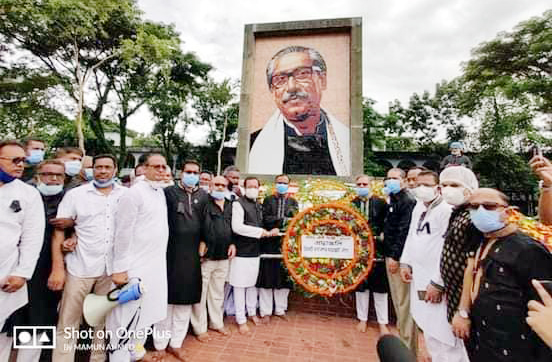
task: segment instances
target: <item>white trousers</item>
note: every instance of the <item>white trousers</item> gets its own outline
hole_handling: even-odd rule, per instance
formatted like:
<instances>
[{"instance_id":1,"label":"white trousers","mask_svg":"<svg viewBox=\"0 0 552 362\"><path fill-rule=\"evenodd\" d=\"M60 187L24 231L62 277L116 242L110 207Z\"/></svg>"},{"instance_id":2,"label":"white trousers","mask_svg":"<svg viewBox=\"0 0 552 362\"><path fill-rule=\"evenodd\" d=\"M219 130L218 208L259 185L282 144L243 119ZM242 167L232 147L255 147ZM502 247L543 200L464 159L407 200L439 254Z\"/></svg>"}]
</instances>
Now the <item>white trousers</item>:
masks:
<instances>
[{"instance_id":1,"label":"white trousers","mask_svg":"<svg viewBox=\"0 0 552 362\"><path fill-rule=\"evenodd\" d=\"M462 340L457 338L456 340L456 344L454 347L441 342L438 340L424 333L424 338L429 355L430 354L432 361L445 362L469 362L469 360Z\"/></svg>"},{"instance_id":2,"label":"white trousers","mask_svg":"<svg viewBox=\"0 0 552 362\"><path fill-rule=\"evenodd\" d=\"M154 335L154 345L157 350L165 350L169 344L172 348L177 349L181 347L188 331L192 308L192 305L178 305L168 304L167 317L162 321L155 324L155 328L160 332L159 335Z\"/></svg>"},{"instance_id":3,"label":"white trousers","mask_svg":"<svg viewBox=\"0 0 552 362\"><path fill-rule=\"evenodd\" d=\"M147 338L145 330L136 331L136 336L145 336L142 338L133 338L129 340L125 348L119 348L113 351L109 355L109 362L125 362L141 360L145 355L146 351L144 347ZM116 338L116 342L113 338L110 342L117 346L118 338ZM115 331L113 335L116 335Z\"/></svg>"},{"instance_id":4,"label":"white trousers","mask_svg":"<svg viewBox=\"0 0 552 362\"><path fill-rule=\"evenodd\" d=\"M12 338L7 336L7 333L0 333L0 362L8 362L9 360L10 355L13 343L13 339ZM5 323L0 323L2 325Z\"/></svg>"},{"instance_id":5,"label":"white trousers","mask_svg":"<svg viewBox=\"0 0 552 362\"><path fill-rule=\"evenodd\" d=\"M286 313L288 305L288 296L290 292L290 289L271 289L259 288L259 297L260 313L261 317L273 315L273 303L274 305L274 315L283 315Z\"/></svg>"},{"instance_id":6,"label":"white trousers","mask_svg":"<svg viewBox=\"0 0 552 362\"><path fill-rule=\"evenodd\" d=\"M128 302L113 309L106 319L106 330L110 333L109 354L109 362L127 362L142 359L146 352L144 345L147 338L147 329L144 327L138 329L136 324L139 317L136 313L140 312L141 301L137 300Z\"/></svg>"},{"instance_id":7,"label":"white trousers","mask_svg":"<svg viewBox=\"0 0 552 362\"><path fill-rule=\"evenodd\" d=\"M229 267L229 260L206 260L201 264L202 282L202 293L200 303L194 304L192 308L191 323L195 334L199 335L207 332L208 324L208 316L210 327L217 330L224 328L223 318L224 286Z\"/></svg>"},{"instance_id":8,"label":"white trousers","mask_svg":"<svg viewBox=\"0 0 552 362\"><path fill-rule=\"evenodd\" d=\"M258 292L256 287L246 287L248 288L234 286L233 289L234 300L236 321L239 325L247 323L246 312L246 308L249 317L256 316L256 312Z\"/></svg>"},{"instance_id":9,"label":"white trousers","mask_svg":"<svg viewBox=\"0 0 552 362\"><path fill-rule=\"evenodd\" d=\"M385 325L389 323L388 318L388 293L378 293L374 292L373 295L378 324ZM355 292L356 307L357 313L357 318L361 321L367 322L368 318L369 308L370 295L370 291L368 290L362 292Z\"/></svg>"}]
</instances>

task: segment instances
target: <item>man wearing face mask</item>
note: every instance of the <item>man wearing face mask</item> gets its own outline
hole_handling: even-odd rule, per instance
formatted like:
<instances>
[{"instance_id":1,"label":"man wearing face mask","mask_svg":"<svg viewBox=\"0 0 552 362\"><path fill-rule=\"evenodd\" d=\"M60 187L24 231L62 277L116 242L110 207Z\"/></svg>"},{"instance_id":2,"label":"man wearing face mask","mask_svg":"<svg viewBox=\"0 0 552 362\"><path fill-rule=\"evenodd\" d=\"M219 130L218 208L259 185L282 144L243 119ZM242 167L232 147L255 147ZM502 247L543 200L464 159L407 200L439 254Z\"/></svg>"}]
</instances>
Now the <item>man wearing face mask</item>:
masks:
<instances>
[{"instance_id":1,"label":"man wearing face mask","mask_svg":"<svg viewBox=\"0 0 552 362\"><path fill-rule=\"evenodd\" d=\"M355 297L358 321L357 330L361 332L366 332L369 308L370 291L373 292L374 301L380 333L380 335L388 334L389 330L387 326L388 322L388 297L389 287L386 272L385 263L379 261L374 263L370 276L355 290ZM370 197L371 190L370 185L370 178L366 175L361 175L356 178L356 190L357 196L352 200L352 204L361 211L367 220L371 228L372 233L375 239L376 254L376 258L382 258L383 244L382 239L386 209L385 202L377 197Z\"/></svg>"},{"instance_id":2,"label":"man wearing face mask","mask_svg":"<svg viewBox=\"0 0 552 362\"><path fill-rule=\"evenodd\" d=\"M85 181L79 175L82 169L82 162L84 154L82 150L78 148L74 147L65 147L60 149L56 153L56 159L64 162L65 166L66 179L65 180L65 190L68 191L68 190L81 185Z\"/></svg>"},{"instance_id":3,"label":"man wearing face mask","mask_svg":"<svg viewBox=\"0 0 552 362\"><path fill-rule=\"evenodd\" d=\"M440 270L444 285L444 294L447 305L447 319L453 326L453 332L458 338L466 339L469 335L470 325L469 314L470 306L469 297L475 253L483 238L482 234L472 224L466 202L471 195L478 187L478 182L473 172L468 168L461 166L450 166L441 172L440 177L441 192L445 201L454 207L449 222L441 255ZM470 353L470 349L467 345L468 353Z\"/></svg>"},{"instance_id":4,"label":"man wearing face mask","mask_svg":"<svg viewBox=\"0 0 552 362\"><path fill-rule=\"evenodd\" d=\"M38 164L39 164L44 160L45 150L45 145L44 141L38 138L27 138L24 143L25 150L26 156L25 168L21 181L26 182L32 181Z\"/></svg>"},{"instance_id":5,"label":"man wearing face mask","mask_svg":"<svg viewBox=\"0 0 552 362\"><path fill-rule=\"evenodd\" d=\"M292 285L291 284L287 270L283 267L281 259L267 259L261 259L259 273L256 285L259 291L259 296L260 314L264 322L268 323L273 312L274 306L274 314L280 318L287 319L286 313L288 304L288 296ZM288 196L289 178L287 175L280 175L275 178L276 188L275 194L267 196L264 200L262 209L263 225L265 229L270 230L275 228L280 230L284 227L286 219L292 218L298 209L298 204L296 200ZM281 254L281 246L282 238L279 236L267 239L261 243L260 248L261 254Z\"/></svg>"},{"instance_id":6,"label":"man wearing face mask","mask_svg":"<svg viewBox=\"0 0 552 362\"><path fill-rule=\"evenodd\" d=\"M13 339L6 335L7 329L6 320L18 309L28 303L27 281L32 277L41 248L44 235L44 228L45 222L43 204L39 192L34 188L18 179L22 176L26 157L23 146L15 141L0 142L0 282L0 361L9 361Z\"/></svg>"},{"instance_id":7,"label":"man wearing face mask","mask_svg":"<svg viewBox=\"0 0 552 362\"><path fill-rule=\"evenodd\" d=\"M167 203L162 183L167 167L165 156L157 153L145 155L144 161L145 169L145 180L136 183L124 193L119 202L116 213L116 227L113 248L113 272L110 278L114 284L120 286L128 283L130 279L140 279L146 289L139 300L130 301L113 309L106 319L106 329L111 335L109 361L114 362L125 362L139 360L145 357L144 345L148 327L166 318L167 312L167 246L169 229L167 214ZM116 332L121 329L129 332L126 336Z\"/></svg>"},{"instance_id":8,"label":"man wearing face mask","mask_svg":"<svg viewBox=\"0 0 552 362\"><path fill-rule=\"evenodd\" d=\"M208 194L198 186L200 170L200 165L195 161L189 160L184 162L181 179L178 184L165 188L169 228L169 238L167 250L168 309L166 318L155 325L158 331L168 331L154 339L155 349L163 354L165 350L179 358L184 358L182 344L187 333L192 313L192 306L200 302L202 293L202 280L199 248L202 237L202 226L205 209L208 199ZM208 337L206 332L197 336L200 341L207 341ZM199 332L201 328L196 325L193 330Z\"/></svg>"},{"instance_id":9,"label":"man wearing face mask","mask_svg":"<svg viewBox=\"0 0 552 362\"><path fill-rule=\"evenodd\" d=\"M42 196L46 221L45 226L45 232L41 251L32 277L28 282L28 297L29 303L15 312L6 322L9 329L9 336L14 326L22 327L27 326L55 326L57 322L57 309L61 296L61 291L53 291L48 288L48 279L52 267L51 250L51 240L54 228L48 221L56 215L58 206L64 194L63 187L65 175L63 163L57 160L47 160L42 162L36 167L35 184ZM19 349L17 361L39 361L42 351L46 356L51 350L35 349Z\"/></svg>"},{"instance_id":10,"label":"man wearing face mask","mask_svg":"<svg viewBox=\"0 0 552 362\"><path fill-rule=\"evenodd\" d=\"M249 177L244 180L245 196L233 202L232 213L232 229L236 237L236 244L237 250L236 257L232 259L230 266L229 282L233 289L236 319L241 334L247 334L251 331L247 325L246 311L256 326L261 322L256 315L257 298L258 294L255 286L259 272L260 258L260 238L277 236L280 232L276 227L269 232L263 228L262 209L257 200L259 193L260 182L256 177Z\"/></svg>"},{"instance_id":11,"label":"man wearing face mask","mask_svg":"<svg viewBox=\"0 0 552 362\"><path fill-rule=\"evenodd\" d=\"M451 154L445 157L441 162L440 166L442 170L450 166L464 166L471 169L472 167L471 161L468 156L463 155L463 144L460 142L452 142L450 145Z\"/></svg>"},{"instance_id":12,"label":"man wearing face mask","mask_svg":"<svg viewBox=\"0 0 552 362\"><path fill-rule=\"evenodd\" d=\"M204 228L205 254L201 263L202 285L201 302L192 306L192 324L196 335L206 335L208 327L225 336L230 334L230 330L224 326L223 317L224 287L229 267L229 262L236 254L236 245L234 244L231 224L232 216L232 203L225 198L227 181L223 176L216 176L212 182L212 191L204 211Z\"/></svg>"},{"instance_id":13,"label":"man wearing face mask","mask_svg":"<svg viewBox=\"0 0 552 362\"><path fill-rule=\"evenodd\" d=\"M422 171L417 178L418 186L415 191L417 202L413 211L408 235L401 258L401 277L405 283L411 283L411 313L416 323L424 333L424 338L427 349L433 361L469 362L462 340L454 336L451 326L447 320L447 307L442 295L443 289L443 283L439 268L441 254L444 242L444 237L452 210L452 206L445 202L441 196L438 188L439 176L431 171Z\"/></svg>"},{"instance_id":14,"label":"man wearing face mask","mask_svg":"<svg viewBox=\"0 0 552 362\"><path fill-rule=\"evenodd\" d=\"M475 258L474 276L471 297L472 304L470 317L472 322L470 337L474 349L471 358L472 362L530 361L543 362L552 360L551 350L531 329L526 322L529 300L541 300L532 284L532 280L552 280L552 256L543 245L517 230L517 224L507 222L505 212L508 205L508 198L498 190L481 188L475 191L468 200L468 206L472 222L484 235L484 240L478 249Z\"/></svg>"},{"instance_id":15,"label":"man wearing face mask","mask_svg":"<svg viewBox=\"0 0 552 362\"><path fill-rule=\"evenodd\" d=\"M76 340L65 336L64 329L78 330L81 322L84 299L91 292L105 296L111 288L112 260L113 256L112 252L115 229L115 210L126 189L113 182L117 172L116 159L113 155L104 154L93 157L94 181L67 191L58 207L57 218L67 218L75 220L75 231L78 241L75 250L63 256L62 245L65 238L65 230L56 228L53 235L52 246L52 269L48 282L49 289L63 292L59 312L59 319L57 327L57 347L53 354L53 361L74 361ZM105 361L105 352L100 348L105 342L95 334L94 345L98 347L92 351L91 361ZM103 329L103 323L95 328L95 332Z\"/></svg>"},{"instance_id":16,"label":"man wearing face mask","mask_svg":"<svg viewBox=\"0 0 552 362\"><path fill-rule=\"evenodd\" d=\"M388 171L385 183L384 193L389 196L384 225L384 234L383 253L385 258L387 275L392 299L397 319L397 324L401 338L414 354L417 354L417 328L410 313L410 285L402 281L399 272L399 263L408 233L412 211L416 202L413 196L405 188L405 181L404 183L405 172L399 168L393 168Z\"/></svg>"}]
</instances>

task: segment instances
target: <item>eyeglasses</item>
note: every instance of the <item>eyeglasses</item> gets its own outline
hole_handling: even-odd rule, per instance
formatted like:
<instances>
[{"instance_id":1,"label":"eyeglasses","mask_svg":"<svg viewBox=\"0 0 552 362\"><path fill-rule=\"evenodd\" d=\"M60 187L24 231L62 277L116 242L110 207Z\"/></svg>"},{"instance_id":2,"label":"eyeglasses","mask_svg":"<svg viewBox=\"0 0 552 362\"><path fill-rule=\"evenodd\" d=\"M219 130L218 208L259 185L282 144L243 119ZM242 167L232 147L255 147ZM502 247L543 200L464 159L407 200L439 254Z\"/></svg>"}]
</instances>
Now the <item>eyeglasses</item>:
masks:
<instances>
[{"instance_id":1,"label":"eyeglasses","mask_svg":"<svg viewBox=\"0 0 552 362\"><path fill-rule=\"evenodd\" d=\"M197 171L182 171L186 174L191 174L198 175L201 173Z\"/></svg>"},{"instance_id":2,"label":"eyeglasses","mask_svg":"<svg viewBox=\"0 0 552 362\"><path fill-rule=\"evenodd\" d=\"M20 163L25 163L26 159L26 157L10 157L0 156L0 159L12 160L10 161L15 165L22 164Z\"/></svg>"},{"instance_id":3,"label":"eyeglasses","mask_svg":"<svg viewBox=\"0 0 552 362\"><path fill-rule=\"evenodd\" d=\"M167 165L147 165L147 167L149 167L154 168L154 169L163 171L166 170Z\"/></svg>"},{"instance_id":4,"label":"eyeglasses","mask_svg":"<svg viewBox=\"0 0 552 362\"><path fill-rule=\"evenodd\" d=\"M62 179L66 176L62 173L41 172L40 172L37 174L42 177L53 179L58 179L56 178Z\"/></svg>"},{"instance_id":5,"label":"eyeglasses","mask_svg":"<svg viewBox=\"0 0 552 362\"><path fill-rule=\"evenodd\" d=\"M292 76L296 82L304 83L308 82L312 80L312 76L315 71L319 72L321 71L320 67L313 66L309 67L301 67L289 72L285 72L272 76L271 84L278 89L288 83L289 77Z\"/></svg>"},{"instance_id":6,"label":"eyeglasses","mask_svg":"<svg viewBox=\"0 0 552 362\"><path fill-rule=\"evenodd\" d=\"M483 206L484 209L489 211L493 211L501 207L507 207L507 205L496 203L480 203L482 204L475 203L471 203L467 205L467 209L470 210L475 210L479 209L480 206Z\"/></svg>"},{"instance_id":7,"label":"eyeglasses","mask_svg":"<svg viewBox=\"0 0 552 362\"><path fill-rule=\"evenodd\" d=\"M368 183L357 183L356 185L359 187L365 187L371 185Z\"/></svg>"}]
</instances>

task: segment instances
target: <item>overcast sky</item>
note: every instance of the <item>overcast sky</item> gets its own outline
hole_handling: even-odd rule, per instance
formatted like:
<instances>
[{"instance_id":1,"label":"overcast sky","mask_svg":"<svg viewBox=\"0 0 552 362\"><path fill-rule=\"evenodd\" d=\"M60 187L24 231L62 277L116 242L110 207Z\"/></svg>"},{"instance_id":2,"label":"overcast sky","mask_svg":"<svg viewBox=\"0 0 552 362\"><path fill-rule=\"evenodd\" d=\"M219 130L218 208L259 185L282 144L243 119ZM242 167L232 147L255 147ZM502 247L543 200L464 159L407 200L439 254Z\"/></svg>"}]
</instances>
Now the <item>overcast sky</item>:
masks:
<instances>
[{"instance_id":1,"label":"overcast sky","mask_svg":"<svg viewBox=\"0 0 552 362\"><path fill-rule=\"evenodd\" d=\"M161 0L138 0L139 5L147 19L165 23L174 23L181 35L184 51L193 51L204 61L214 66L213 76L219 80L224 78L241 79L244 24L352 17L362 17L363 27L363 96L376 99L376 110L386 113L388 104L396 98L405 104L413 92L434 91L435 84L444 79L452 79L460 74L462 62L470 58L470 50L482 42L492 39L501 31L509 31L520 22L535 16L540 16L551 7L549 0L335 0L280 0L276 1L256 0ZM150 132L153 124L147 112L142 112L130 120L129 127L140 132ZM195 128L186 133L187 139L195 143L201 141L205 133Z\"/></svg>"}]
</instances>

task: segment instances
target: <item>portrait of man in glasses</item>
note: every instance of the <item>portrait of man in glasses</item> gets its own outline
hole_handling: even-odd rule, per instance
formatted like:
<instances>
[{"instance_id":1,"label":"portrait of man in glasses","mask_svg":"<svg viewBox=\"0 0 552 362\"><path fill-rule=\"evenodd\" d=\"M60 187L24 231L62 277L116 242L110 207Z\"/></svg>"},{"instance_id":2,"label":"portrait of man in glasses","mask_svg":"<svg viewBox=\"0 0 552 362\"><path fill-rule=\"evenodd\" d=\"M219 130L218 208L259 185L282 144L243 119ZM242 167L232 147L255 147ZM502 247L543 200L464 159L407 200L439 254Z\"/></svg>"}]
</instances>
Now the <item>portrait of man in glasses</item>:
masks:
<instances>
[{"instance_id":1,"label":"portrait of man in glasses","mask_svg":"<svg viewBox=\"0 0 552 362\"><path fill-rule=\"evenodd\" d=\"M277 108L262 129L252 133L250 138L249 173L258 174L309 174L350 176L350 157L349 128L320 106L322 96L327 87L327 68L325 60L316 49L300 46L289 46L277 52L269 61L266 70L268 89Z\"/></svg>"}]
</instances>

